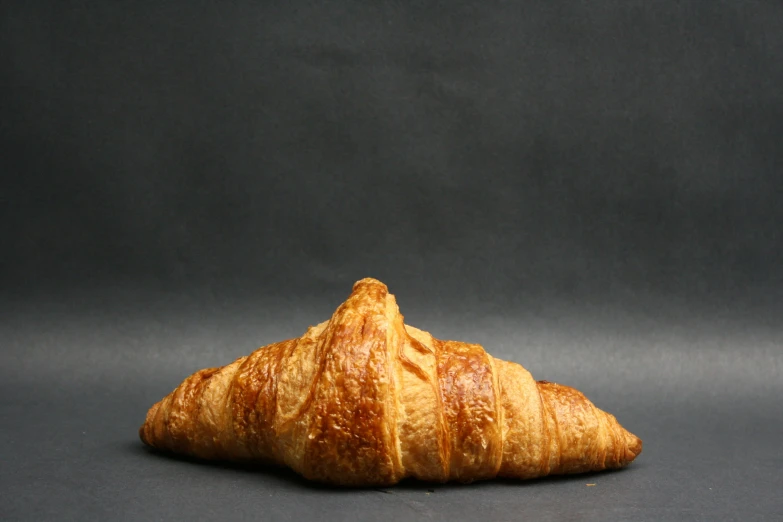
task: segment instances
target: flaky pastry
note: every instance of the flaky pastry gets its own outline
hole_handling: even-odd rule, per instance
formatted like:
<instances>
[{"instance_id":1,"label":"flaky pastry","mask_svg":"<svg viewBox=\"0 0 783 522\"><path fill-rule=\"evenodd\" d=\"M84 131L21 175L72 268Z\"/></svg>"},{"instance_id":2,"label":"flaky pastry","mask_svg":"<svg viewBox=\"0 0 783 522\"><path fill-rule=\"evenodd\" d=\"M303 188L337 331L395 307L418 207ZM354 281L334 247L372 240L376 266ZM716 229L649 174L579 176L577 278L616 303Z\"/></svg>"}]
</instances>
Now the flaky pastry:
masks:
<instances>
[{"instance_id":1,"label":"flaky pastry","mask_svg":"<svg viewBox=\"0 0 783 522\"><path fill-rule=\"evenodd\" d=\"M139 433L143 442L155 448L204 459L263 462L287 466L308 479L337 485L360 486L390 486L407 477L436 482L454 481L469 482L496 477L526 479L548 475L595 471L626 466L642 451L642 440L624 429L613 416L595 407L582 393L570 387L534 379L522 365L493 358L478 344L441 340L404 323L395 300L382 282L370 278L357 281L349 298L337 308L331 319L309 329L302 337L268 345L221 368L202 369L184 380L173 392L151 407Z\"/></svg>"}]
</instances>

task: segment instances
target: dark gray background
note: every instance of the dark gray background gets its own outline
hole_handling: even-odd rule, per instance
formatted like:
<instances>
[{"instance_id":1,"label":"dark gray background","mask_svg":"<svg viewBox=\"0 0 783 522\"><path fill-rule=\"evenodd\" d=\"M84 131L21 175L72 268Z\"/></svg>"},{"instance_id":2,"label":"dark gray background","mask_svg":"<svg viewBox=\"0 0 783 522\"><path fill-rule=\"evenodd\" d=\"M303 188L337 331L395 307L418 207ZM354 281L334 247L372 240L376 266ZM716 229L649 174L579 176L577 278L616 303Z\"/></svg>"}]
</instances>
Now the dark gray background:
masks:
<instances>
[{"instance_id":1,"label":"dark gray background","mask_svg":"<svg viewBox=\"0 0 783 522\"><path fill-rule=\"evenodd\" d=\"M15 520L289 519L359 520L426 519L771 520L783 518L783 305L783 7L777 2L372 2L238 2L61 4L53 2L6 2L0 8L0 240L0 518ZM408 322L442 337L482 343L492 355L523 363L537 377L576 386L645 441L643 454L623 472L521 483L493 481L469 486L405 485L385 491L346 491L308 485L290 473L202 464L151 454L135 435L148 407L198 368L224 364L260 345L295 336L329 316L358 278L379 277L395 293Z\"/></svg>"}]
</instances>

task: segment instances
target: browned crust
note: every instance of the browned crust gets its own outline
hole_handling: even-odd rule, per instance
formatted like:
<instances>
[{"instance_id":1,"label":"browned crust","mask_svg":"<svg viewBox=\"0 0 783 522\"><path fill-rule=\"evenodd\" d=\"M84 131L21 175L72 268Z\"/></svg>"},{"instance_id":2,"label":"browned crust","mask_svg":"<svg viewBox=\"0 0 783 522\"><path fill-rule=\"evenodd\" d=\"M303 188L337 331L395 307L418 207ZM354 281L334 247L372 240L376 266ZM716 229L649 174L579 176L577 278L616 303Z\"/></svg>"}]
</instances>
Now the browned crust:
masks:
<instances>
[{"instance_id":1,"label":"browned crust","mask_svg":"<svg viewBox=\"0 0 783 522\"><path fill-rule=\"evenodd\" d=\"M349 485L360 485L370 476L377 483L391 483L395 481L396 441L391 430L394 413L388 395L393 392L392 375L389 368L387 338L387 323L385 319L386 289L378 285L364 284L361 291L355 292L337 312L330 325L331 334L326 348L311 410L311 417L301 472L304 477Z\"/></svg>"},{"instance_id":2,"label":"browned crust","mask_svg":"<svg viewBox=\"0 0 783 522\"><path fill-rule=\"evenodd\" d=\"M365 278L354 285L353 292L328 322L309 329L302 337L263 347L225 367L201 370L186 379L170 394L151 408L139 433L143 442L156 448L206 459L253 460L287 465L311 480L350 486L391 485L408 476L431 481L474 481L500 476L524 479L547 475L601 470L626 466L641 452L642 441L622 428L615 418L594 406L582 393L566 386L535 380L521 365L492 358L480 345L434 339L430 334L404 324L395 301L382 282Z\"/></svg>"},{"instance_id":3,"label":"browned crust","mask_svg":"<svg viewBox=\"0 0 783 522\"><path fill-rule=\"evenodd\" d=\"M438 343L438 376L441 392L442 407L450 440L449 463L449 478L465 482L495 477L499 468L502 454L501 426L498 421L499 409L497 403L490 357L479 345L447 341Z\"/></svg>"}]
</instances>

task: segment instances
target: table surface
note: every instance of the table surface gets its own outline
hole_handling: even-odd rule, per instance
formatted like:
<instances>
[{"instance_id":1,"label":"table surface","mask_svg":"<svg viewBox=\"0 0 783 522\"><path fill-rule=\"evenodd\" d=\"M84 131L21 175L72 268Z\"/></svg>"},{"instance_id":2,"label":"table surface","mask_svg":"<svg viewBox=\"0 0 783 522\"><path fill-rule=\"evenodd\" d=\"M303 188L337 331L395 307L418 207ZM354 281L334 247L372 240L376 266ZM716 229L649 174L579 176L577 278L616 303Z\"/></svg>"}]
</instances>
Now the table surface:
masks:
<instances>
[{"instance_id":1,"label":"table surface","mask_svg":"<svg viewBox=\"0 0 783 522\"><path fill-rule=\"evenodd\" d=\"M575 386L644 440L644 453L623 471L529 481L496 480L468 485L404 483L389 489L337 489L308 483L290 471L195 462L154 453L143 446L136 435L148 407L196 369L226 363L264 344L297 335L332 312L328 303L303 306L299 303L194 304L187 299L140 296L107 306L100 296L78 302L64 301L3 303L0 318L0 462L0 518L7 520L177 520L181 519L324 520L520 520L758 520L783 518L783 348L783 332L772 314L764 316L716 310L688 315L667 307L632 313L613 308L581 313L564 306L536 310L508 310L475 318L468 311L447 316L425 309L409 309L405 319L442 337L480 342L493 355L524 364L537 377Z\"/></svg>"}]
</instances>

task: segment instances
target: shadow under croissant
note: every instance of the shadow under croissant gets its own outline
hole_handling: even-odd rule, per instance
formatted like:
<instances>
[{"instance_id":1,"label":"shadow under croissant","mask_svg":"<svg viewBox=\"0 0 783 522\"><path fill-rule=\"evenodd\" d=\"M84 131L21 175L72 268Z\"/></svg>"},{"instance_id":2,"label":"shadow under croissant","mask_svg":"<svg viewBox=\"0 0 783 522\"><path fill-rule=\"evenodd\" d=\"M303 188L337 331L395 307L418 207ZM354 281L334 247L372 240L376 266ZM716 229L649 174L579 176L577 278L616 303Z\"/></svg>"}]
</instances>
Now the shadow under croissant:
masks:
<instances>
[{"instance_id":1,"label":"shadow under croissant","mask_svg":"<svg viewBox=\"0 0 783 522\"><path fill-rule=\"evenodd\" d=\"M427 482L412 478L404 479L394 486L382 487L372 486L364 487L340 486L307 480L290 468L271 463L206 460L156 449L133 442L129 445L134 452L174 461L192 464L201 467L233 471L276 478L305 489L335 492L375 491L391 494L396 490L420 490L430 492L438 490L499 485L518 487L529 487L557 483L592 483L611 475L629 472L630 467L583 473L555 475L523 480L502 477L465 484L457 482Z\"/></svg>"}]
</instances>

